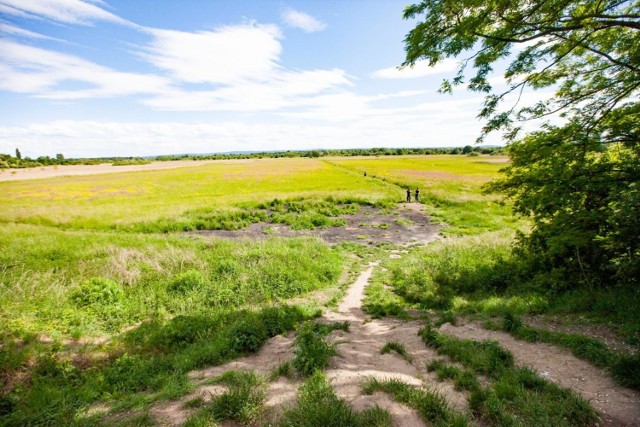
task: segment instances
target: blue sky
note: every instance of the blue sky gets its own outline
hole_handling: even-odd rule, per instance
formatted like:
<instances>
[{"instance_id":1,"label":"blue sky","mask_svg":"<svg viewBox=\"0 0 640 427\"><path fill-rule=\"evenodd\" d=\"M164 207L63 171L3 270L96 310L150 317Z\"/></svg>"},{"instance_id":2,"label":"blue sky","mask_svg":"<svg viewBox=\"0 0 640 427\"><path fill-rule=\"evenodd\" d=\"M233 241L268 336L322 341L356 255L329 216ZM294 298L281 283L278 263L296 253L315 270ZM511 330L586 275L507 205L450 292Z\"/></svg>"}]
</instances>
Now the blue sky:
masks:
<instances>
[{"instance_id":1,"label":"blue sky","mask_svg":"<svg viewBox=\"0 0 640 427\"><path fill-rule=\"evenodd\" d=\"M68 157L115 156L325 148L461 146L474 143L482 124L475 118L482 101L481 96L460 90L450 96L436 93L442 80L455 74L456 60L450 59L432 69L421 63L413 69L396 70L404 59L403 38L415 23L401 18L406 1L338 1L72 0L0 0L0 153L13 153L18 146L23 155L34 157L62 153Z\"/></svg>"}]
</instances>

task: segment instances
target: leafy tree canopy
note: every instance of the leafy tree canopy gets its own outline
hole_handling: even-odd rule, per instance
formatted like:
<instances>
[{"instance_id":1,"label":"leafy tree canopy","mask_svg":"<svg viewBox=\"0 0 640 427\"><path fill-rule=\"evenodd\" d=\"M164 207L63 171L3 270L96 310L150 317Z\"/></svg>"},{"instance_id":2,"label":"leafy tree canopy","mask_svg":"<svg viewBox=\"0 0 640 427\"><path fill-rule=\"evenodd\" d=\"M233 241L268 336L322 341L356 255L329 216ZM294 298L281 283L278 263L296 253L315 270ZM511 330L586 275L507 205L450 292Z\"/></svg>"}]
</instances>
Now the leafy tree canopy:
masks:
<instances>
[{"instance_id":1,"label":"leafy tree canopy","mask_svg":"<svg viewBox=\"0 0 640 427\"><path fill-rule=\"evenodd\" d=\"M540 1L504 0L426 0L406 8L404 17L420 20L405 38L406 60L403 66L411 66L421 59L433 65L448 57L462 58L457 75L443 83L442 91L450 92L453 87L466 84L469 90L487 94L479 116L487 120L481 138L493 130L503 130L513 163L505 169L505 178L492 184L492 189L501 191L513 199L515 211L534 220L533 232L520 238L520 247L544 269L564 272L582 282L602 284L637 282L640 273L640 168L640 1L598 0L556 0ZM556 94L550 99L531 105L505 107L503 102L509 94L518 95L526 88L552 88ZM509 89L495 93L490 83L491 73L506 63L504 74ZM548 118L553 115L557 118L548 121L538 130L522 137L520 128L524 120Z\"/></svg>"}]
</instances>

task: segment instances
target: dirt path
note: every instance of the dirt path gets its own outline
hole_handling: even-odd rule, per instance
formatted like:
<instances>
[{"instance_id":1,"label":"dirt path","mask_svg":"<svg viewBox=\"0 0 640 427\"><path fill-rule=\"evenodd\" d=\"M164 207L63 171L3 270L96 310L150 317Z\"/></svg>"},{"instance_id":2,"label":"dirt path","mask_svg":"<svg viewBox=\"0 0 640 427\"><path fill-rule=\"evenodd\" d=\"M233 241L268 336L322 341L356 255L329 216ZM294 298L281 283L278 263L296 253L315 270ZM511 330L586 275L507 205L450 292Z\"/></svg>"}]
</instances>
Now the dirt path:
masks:
<instances>
[{"instance_id":1,"label":"dirt path","mask_svg":"<svg viewBox=\"0 0 640 427\"><path fill-rule=\"evenodd\" d=\"M475 323L470 323L463 326L456 327L447 323L440 328L440 332L460 338L478 340L494 340L513 354L517 364L533 367L542 376L566 388L572 389L592 404L593 407L601 413L603 424L607 426L640 426L640 393L617 385L608 373L574 356L566 350L544 343L531 343L517 340L507 333L487 330Z\"/></svg>"},{"instance_id":2,"label":"dirt path","mask_svg":"<svg viewBox=\"0 0 640 427\"><path fill-rule=\"evenodd\" d=\"M434 376L426 371L426 364L437 356L434 351L424 346L418 335L418 331L424 324L420 321L406 322L389 318L372 320L361 310L365 288L376 264L372 264L356 281L335 313L328 313L324 316L327 321L350 321L350 329L348 333L337 331L331 334L337 346L338 356L334 357L326 373L339 397L350 403L355 410L362 410L376 405L388 410L392 415L397 426L424 426L425 424L415 410L392 401L390 397L383 393L376 393L370 396L362 396L361 391L362 382L371 376L380 379L397 379L416 386L425 386L438 391L446 397L453 406L462 409L466 406L466 400L463 394L456 391L451 386L437 382ZM403 344L411 358L411 363L394 352L382 355L380 351L388 341Z\"/></svg>"},{"instance_id":3,"label":"dirt path","mask_svg":"<svg viewBox=\"0 0 640 427\"><path fill-rule=\"evenodd\" d=\"M349 332L335 331L329 336L337 347L338 355L332 359L326 373L337 395L359 411L376 405L389 411L396 426L426 426L416 410L393 401L386 393L361 394L362 382L371 376L380 379L396 378L406 383L439 391L455 409L465 411L467 404L466 395L455 390L449 382L439 383L434 374L427 372L426 365L432 360L440 357L422 342L417 333L424 321L404 321L388 318L372 320L361 310L364 291L377 263L371 263L350 288L336 312L328 312L318 321L327 322L350 322ZM472 340L495 340L514 354L517 364L531 366L544 377L582 395L602 414L603 426L640 426L640 397L638 393L616 385L607 373L551 345L518 341L508 334L485 330L474 322L460 327L445 324L439 329L443 333ZM272 338L257 354L236 360L227 364L193 372L189 377L199 386L195 392L179 400L155 407L150 411L160 425L175 426L183 424L194 410L183 407L185 402L199 396L206 401L226 390L222 385L207 385L207 381L229 370L251 370L266 374L293 357L293 334ZM287 407L294 404L297 390L302 380L293 381L282 377L268 384L266 405L267 409L267 421L273 421ZM383 355L379 352L388 341L402 344L410 356L410 362L394 352Z\"/></svg>"},{"instance_id":4,"label":"dirt path","mask_svg":"<svg viewBox=\"0 0 640 427\"><path fill-rule=\"evenodd\" d=\"M417 334L424 322L418 321L405 322L395 319L370 320L361 308L363 295L376 263L369 266L352 285L337 312L326 313L319 321L324 322L349 321L350 332L334 331L329 338L337 345L338 356L334 357L326 373L338 396L351 404L354 409L360 410L377 405L391 412L396 426L422 426L426 425L415 410L393 401L386 393L376 393L370 396L363 396L361 392L362 381L369 377L384 379L396 378L415 386L428 386L446 396L453 405L462 409L466 404L465 397L450 386L437 382L434 375L426 371L426 364L437 356L434 351L424 346ZM190 374L190 379L197 384L197 390L179 400L154 407L150 412L161 426L177 426L183 424L194 410L183 407L184 403L196 397L202 397L206 402L226 389L219 385L206 385L207 381L229 370L251 370L266 374L293 357L293 333L285 337L279 336L268 341L258 353L223 365L196 371ZM301 382L280 378L268 385L266 405L269 419L275 419L282 410L295 402L297 389ZM389 341L401 343L412 357L411 363L394 353L381 355L380 350Z\"/></svg>"}]
</instances>

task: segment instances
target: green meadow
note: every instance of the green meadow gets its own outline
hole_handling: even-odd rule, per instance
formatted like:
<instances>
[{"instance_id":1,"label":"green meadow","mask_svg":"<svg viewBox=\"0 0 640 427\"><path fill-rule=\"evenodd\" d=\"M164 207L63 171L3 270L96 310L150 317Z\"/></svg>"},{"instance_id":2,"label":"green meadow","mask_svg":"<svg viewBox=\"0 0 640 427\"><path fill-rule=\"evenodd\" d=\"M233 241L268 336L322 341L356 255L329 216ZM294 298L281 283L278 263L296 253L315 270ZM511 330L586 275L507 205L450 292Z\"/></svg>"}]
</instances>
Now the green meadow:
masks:
<instances>
[{"instance_id":1,"label":"green meadow","mask_svg":"<svg viewBox=\"0 0 640 427\"><path fill-rule=\"evenodd\" d=\"M156 402L175 399L195 389L187 374L194 369L217 365L258 350L272 336L298 330L296 358L279 373L309 376L297 405L284 415L283 425L305 416L328 417L336 406L347 425L361 425L362 419L373 419L369 425L390 425L389 415L382 410L354 413L335 396L321 372L334 352L324 339L330 330L309 322L319 315L323 303L310 296L321 291L333 296L331 304L369 260L382 259L385 272L378 268L364 304L371 317L395 316L406 319L408 308L420 310L434 322L454 321L459 316L478 317L514 334L566 346L597 365L611 369L616 377L637 387L634 360L587 341L531 332L520 321L521 315L556 314L600 324L619 322L618 332L631 344L637 343L637 305L626 299L603 298L599 309L588 311L589 301L602 296L592 292L556 293L544 291L526 276L526 267L512 255L511 246L515 232L526 227L497 196L483 193L483 185L498 175L508 158L497 156L396 156L380 158L322 158L252 159L167 170L66 177L0 183L0 395L0 425L153 425L148 409ZM371 205L386 211L404 200L406 187L421 189L421 201L433 220L442 223L446 239L424 248L413 248L401 259L389 259L387 246L348 244L329 245L316 238L271 238L259 241L218 239L184 232L212 228L234 230L262 220L307 229L341 225L335 219ZM244 424L255 422L262 409L264 379L240 374L219 380L231 384L229 391L189 421L192 426L231 419ZM370 391L385 390L407 404L429 414L422 392L370 383ZM444 425L454 419L466 426L468 417L450 412L439 403ZM474 388L479 409L494 390ZM584 419L591 423L594 415L574 401ZM507 408L501 417L518 417ZM254 406L235 406L240 399ZM403 352L398 343L388 351ZM549 393L562 393L549 385Z\"/></svg>"},{"instance_id":2,"label":"green meadow","mask_svg":"<svg viewBox=\"0 0 640 427\"><path fill-rule=\"evenodd\" d=\"M472 234L522 226L511 213L510 207L498 196L483 193L482 186L496 177L502 167L506 166L509 159L505 156L466 156L434 155L428 156L383 158L334 159L330 160L332 164L353 171L361 171L405 189L409 187L413 191L418 187L421 191L421 199L434 221L446 224L443 234L449 236Z\"/></svg>"},{"instance_id":3,"label":"green meadow","mask_svg":"<svg viewBox=\"0 0 640 427\"><path fill-rule=\"evenodd\" d=\"M251 203L299 197L328 197L341 198L354 197L374 202L379 200L399 197L395 188L375 180L366 180L353 173L315 159L296 158L292 159L258 159L229 161L194 167L165 170L55 178L35 181L0 182L0 190L3 195L0 205L0 221L54 226L59 228L108 230L121 225L163 218L174 219L190 211L206 209L228 209Z\"/></svg>"}]
</instances>

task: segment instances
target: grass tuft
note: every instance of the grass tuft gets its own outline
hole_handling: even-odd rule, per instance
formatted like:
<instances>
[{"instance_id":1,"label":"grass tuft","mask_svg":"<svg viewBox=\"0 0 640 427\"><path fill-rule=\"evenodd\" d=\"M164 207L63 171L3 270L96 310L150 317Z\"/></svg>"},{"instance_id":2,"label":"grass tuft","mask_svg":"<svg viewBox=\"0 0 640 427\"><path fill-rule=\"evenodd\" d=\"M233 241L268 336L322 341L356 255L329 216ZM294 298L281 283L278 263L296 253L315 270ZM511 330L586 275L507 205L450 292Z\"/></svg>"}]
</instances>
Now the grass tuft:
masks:
<instances>
[{"instance_id":1,"label":"grass tuft","mask_svg":"<svg viewBox=\"0 0 640 427\"><path fill-rule=\"evenodd\" d=\"M336 396L323 373L316 370L299 389L297 402L295 406L284 413L278 424L283 427L392 427L391 415L386 411L377 407L371 408L359 413L354 412L348 405Z\"/></svg>"},{"instance_id":2,"label":"grass tuft","mask_svg":"<svg viewBox=\"0 0 640 427\"><path fill-rule=\"evenodd\" d=\"M349 331L349 322L337 322L330 324L325 324L313 322L306 322L300 328L297 333L295 341L294 357L292 361L293 367L301 374L307 376L311 375L317 370L324 369L329 363L330 357L336 354L335 347L326 341L326 336L334 330L338 330Z\"/></svg>"},{"instance_id":3,"label":"grass tuft","mask_svg":"<svg viewBox=\"0 0 640 427\"><path fill-rule=\"evenodd\" d=\"M407 352L406 348L401 343L395 342L387 342L380 351L381 354L386 354L394 351L409 363L412 363L412 359L411 355Z\"/></svg>"},{"instance_id":4,"label":"grass tuft","mask_svg":"<svg viewBox=\"0 0 640 427\"><path fill-rule=\"evenodd\" d=\"M417 410L424 421L433 426L468 426L468 421L466 417L450 408L446 401L442 396L435 392L414 387L396 379L384 380L379 380L375 378L370 378L362 385L363 393L367 394L371 394L378 391L391 394L395 401L405 404Z\"/></svg>"},{"instance_id":5,"label":"grass tuft","mask_svg":"<svg viewBox=\"0 0 640 427\"><path fill-rule=\"evenodd\" d=\"M252 372L228 371L215 380L228 385L228 390L216 397L208 404L188 420L185 426L198 426L209 421L215 423L228 420L246 424L255 422L264 411L264 401L266 396L264 379Z\"/></svg>"}]
</instances>

